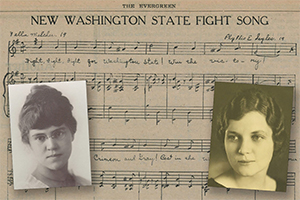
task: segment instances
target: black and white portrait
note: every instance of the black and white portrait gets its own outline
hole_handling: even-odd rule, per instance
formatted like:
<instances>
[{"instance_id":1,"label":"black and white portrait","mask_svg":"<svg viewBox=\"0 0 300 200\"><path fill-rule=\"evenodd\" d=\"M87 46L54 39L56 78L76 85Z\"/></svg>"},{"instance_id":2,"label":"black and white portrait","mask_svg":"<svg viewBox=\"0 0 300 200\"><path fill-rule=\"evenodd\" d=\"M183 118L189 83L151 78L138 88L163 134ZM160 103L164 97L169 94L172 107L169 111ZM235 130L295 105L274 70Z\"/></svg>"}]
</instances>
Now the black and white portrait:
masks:
<instances>
[{"instance_id":1,"label":"black and white portrait","mask_svg":"<svg viewBox=\"0 0 300 200\"><path fill-rule=\"evenodd\" d=\"M46 83L32 84L9 85L9 94L11 129L13 163L14 189L48 188L55 187L61 187L82 186L91 185L91 173L89 143L89 137L87 108L86 85L86 81L76 81L74 82Z\"/></svg>"},{"instance_id":2,"label":"black and white portrait","mask_svg":"<svg viewBox=\"0 0 300 200\"><path fill-rule=\"evenodd\" d=\"M293 96L293 87L268 86L247 84L216 82L215 86L212 129L210 161L209 166L209 176L208 185L218 187L245 189L275 191L286 192L289 144L291 123Z\"/></svg>"}]
</instances>

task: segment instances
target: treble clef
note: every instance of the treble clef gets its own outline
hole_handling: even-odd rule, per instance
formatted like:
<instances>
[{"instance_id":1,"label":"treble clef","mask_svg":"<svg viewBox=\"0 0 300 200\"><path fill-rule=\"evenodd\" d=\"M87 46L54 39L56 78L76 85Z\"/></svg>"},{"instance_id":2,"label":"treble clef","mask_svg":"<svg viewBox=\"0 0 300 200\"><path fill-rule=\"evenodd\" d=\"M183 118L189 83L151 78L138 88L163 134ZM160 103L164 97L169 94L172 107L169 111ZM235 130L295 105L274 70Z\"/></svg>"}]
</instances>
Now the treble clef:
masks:
<instances>
[{"instance_id":1,"label":"treble clef","mask_svg":"<svg viewBox=\"0 0 300 200\"><path fill-rule=\"evenodd\" d=\"M9 41L9 46L8 50L11 55L11 57L14 57L14 55L16 52L16 46L15 48L16 41L14 40L10 46L10 42Z\"/></svg>"}]
</instances>

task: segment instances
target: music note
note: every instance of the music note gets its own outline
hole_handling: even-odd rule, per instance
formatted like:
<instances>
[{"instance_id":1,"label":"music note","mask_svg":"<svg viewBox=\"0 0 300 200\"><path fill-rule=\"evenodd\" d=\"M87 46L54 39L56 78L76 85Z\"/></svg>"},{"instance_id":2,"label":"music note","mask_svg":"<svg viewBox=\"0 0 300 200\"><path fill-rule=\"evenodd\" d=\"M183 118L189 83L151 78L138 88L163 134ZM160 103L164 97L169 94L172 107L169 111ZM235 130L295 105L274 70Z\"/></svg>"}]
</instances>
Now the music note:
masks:
<instances>
[{"instance_id":1,"label":"music note","mask_svg":"<svg viewBox=\"0 0 300 200\"><path fill-rule=\"evenodd\" d=\"M76 79L76 71L75 73L74 71L73 76L70 80L71 81L75 81Z\"/></svg>"},{"instance_id":2,"label":"music note","mask_svg":"<svg viewBox=\"0 0 300 200\"><path fill-rule=\"evenodd\" d=\"M134 176L136 176L133 172L131 178L128 179L131 181L131 184L129 184L129 190L132 190L133 189L134 181Z\"/></svg>"},{"instance_id":3,"label":"music note","mask_svg":"<svg viewBox=\"0 0 300 200\"><path fill-rule=\"evenodd\" d=\"M101 142L100 145L100 151L103 151L104 150L103 146L105 143L106 142Z\"/></svg>"},{"instance_id":4,"label":"music note","mask_svg":"<svg viewBox=\"0 0 300 200\"><path fill-rule=\"evenodd\" d=\"M37 84L39 79L38 78L38 73L36 73L36 75L32 80L36 82Z\"/></svg>"},{"instance_id":5,"label":"music note","mask_svg":"<svg viewBox=\"0 0 300 200\"><path fill-rule=\"evenodd\" d=\"M78 41L76 41L74 48L75 49L79 48L78 47Z\"/></svg>"},{"instance_id":6,"label":"music note","mask_svg":"<svg viewBox=\"0 0 300 200\"><path fill-rule=\"evenodd\" d=\"M142 187L146 189L150 189L149 188L150 183L149 185L150 180L148 180L150 179L146 180ZM143 179L144 179L144 178L143 177Z\"/></svg>"},{"instance_id":7,"label":"music note","mask_svg":"<svg viewBox=\"0 0 300 200\"><path fill-rule=\"evenodd\" d=\"M175 187L179 187L180 185L180 174L178 174L178 176L175 181L176 181L176 183Z\"/></svg>"},{"instance_id":8,"label":"music note","mask_svg":"<svg viewBox=\"0 0 300 200\"><path fill-rule=\"evenodd\" d=\"M126 49L125 45L126 47L126 43L124 43L124 47L117 47L116 51L117 49L117 52L121 51L125 51Z\"/></svg>"},{"instance_id":9,"label":"music note","mask_svg":"<svg viewBox=\"0 0 300 200\"><path fill-rule=\"evenodd\" d=\"M53 48L57 49L59 46L59 40L57 40L57 45Z\"/></svg>"},{"instance_id":10,"label":"music note","mask_svg":"<svg viewBox=\"0 0 300 200\"><path fill-rule=\"evenodd\" d=\"M213 109L210 109L209 111L209 115L211 119L211 123L213 119Z\"/></svg>"},{"instance_id":11,"label":"music note","mask_svg":"<svg viewBox=\"0 0 300 200\"><path fill-rule=\"evenodd\" d=\"M188 187L190 188L193 187L193 179L195 178L194 175L191 175L191 179L188 181L189 183Z\"/></svg>"},{"instance_id":12,"label":"music note","mask_svg":"<svg viewBox=\"0 0 300 200\"><path fill-rule=\"evenodd\" d=\"M175 76L171 79L174 81L174 86L171 87L174 89L175 89L179 90L181 85L180 82L180 80L177 80L177 77L175 72Z\"/></svg>"},{"instance_id":13,"label":"music note","mask_svg":"<svg viewBox=\"0 0 300 200\"><path fill-rule=\"evenodd\" d=\"M125 149L130 148L128 149L132 149L135 145L136 141L137 140L133 139L133 143L128 143L125 145L124 146Z\"/></svg>"},{"instance_id":14,"label":"music note","mask_svg":"<svg viewBox=\"0 0 300 200\"><path fill-rule=\"evenodd\" d=\"M158 180L155 180L155 189L158 189Z\"/></svg>"},{"instance_id":15,"label":"music note","mask_svg":"<svg viewBox=\"0 0 300 200\"><path fill-rule=\"evenodd\" d=\"M220 43L219 48L215 51L217 52L221 51L223 45L224 44Z\"/></svg>"},{"instance_id":16,"label":"music note","mask_svg":"<svg viewBox=\"0 0 300 200\"><path fill-rule=\"evenodd\" d=\"M173 53L175 56L175 52L178 47L178 46L179 45L173 47Z\"/></svg>"},{"instance_id":17,"label":"music note","mask_svg":"<svg viewBox=\"0 0 300 200\"><path fill-rule=\"evenodd\" d=\"M147 120L147 117L151 114L147 113L147 109L149 106L149 105L148 103L145 107L144 105L144 119Z\"/></svg>"},{"instance_id":18,"label":"music note","mask_svg":"<svg viewBox=\"0 0 300 200\"><path fill-rule=\"evenodd\" d=\"M128 121L129 122L130 119L128 118L127 117L128 110L127 109L124 113L125 125Z\"/></svg>"},{"instance_id":19,"label":"music note","mask_svg":"<svg viewBox=\"0 0 300 200\"><path fill-rule=\"evenodd\" d=\"M158 125L161 120L159 120L159 115L160 111L157 111L156 114L156 125Z\"/></svg>"},{"instance_id":20,"label":"music note","mask_svg":"<svg viewBox=\"0 0 300 200\"><path fill-rule=\"evenodd\" d=\"M235 83L237 79L238 81L238 78L234 75L234 76L230 81Z\"/></svg>"},{"instance_id":21,"label":"music note","mask_svg":"<svg viewBox=\"0 0 300 200\"><path fill-rule=\"evenodd\" d=\"M166 141L164 145L162 146L165 147L167 146L169 141L170 141L170 139L166 139Z\"/></svg>"},{"instance_id":22,"label":"music note","mask_svg":"<svg viewBox=\"0 0 300 200\"><path fill-rule=\"evenodd\" d=\"M179 148L180 144L180 140L178 140L178 142L176 146L174 146L175 149Z\"/></svg>"},{"instance_id":23,"label":"music note","mask_svg":"<svg viewBox=\"0 0 300 200\"><path fill-rule=\"evenodd\" d=\"M241 49L240 42L238 42L238 46L235 48L234 49L234 50L238 50Z\"/></svg>"},{"instance_id":24,"label":"music note","mask_svg":"<svg viewBox=\"0 0 300 200\"><path fill-rule=\"evenodd\" d=\"M194 46L190 49L193 50L195 50L197 46L196 43L197 42L194 42Z\"/></svg>"},{"instance_id":25,"label":"music note","mask_svg":"<svg viewBox=\"0 0 300 200\"><path fill-rule=\"evenodd\" d=\"M20 52L24 53L26 50L26 46L23 41L22 43L21 41Z\"/></svg>"},{"instance_id":26,"label":"music note","mask_svg":"<svg viewBox=\"0 0 300 200\"><path fill-rule=\"evenodd\" d=\"M194 142L193 140L190 140L190 144L188 148L188 150L192 149L192 146Z\"/></svg>"},{"instance_id":27,"label":"music note","mask_svg":"<svg viewBox=\"0 0 300 200\"><path fill-rule=\"evenodd\" d=\"M294 106L292 109L292 117L291 122L292 120L292 125L294 125L294 123L296 120L296 111Z\"/></svg>"},{"instance_id":28,"label":"music note","mask_svg":"<svg viewBox=\"0 0 300 200\"><path fill-rule=\"evenodd\" d=\"M114 44L114 42L111 42L109 47L107 48L110 49L111 49Z\"/></svg>"},{"instance_id":29,"label":"music note","mask_svg":"<svg viewBox=\"0 0 300 200\"><path fill-rule=\"evenodd\" d=\"M149 52L151 52L153 45L154 44L150 44L149 47Z\"/></svg>"},{"instance_id":30,"label":"music note","mask_svg":"<svg viewBox=\"0 0 300 200\"><path fill-rule=\"evenodd\" d=\"M110 111L112 108L112 106L109 106L108 109L108 121L110 121L113 117L110 116Z\"/></svg>"},{"instance_id":31,"label":"music note","mask_svg":"<svg viewBox=\"0 0 300 200\"><path fill-rule=\"evenodd\" d=\"M255 51L252 53L255 55L257 55L258 49L258 45L256 45ZM255 44L252 44L252 48L253 50L253 45Z\"/></svg>"},{"instance_id":32,"label":"music note","mask_svg":"<svg viewBox=\"0 0 300 200\"><path fill-rule=\"evenodd\" d=\"M149 144L147 144L147 139L143 145L143 147L145 147Z\"/></svg>"},{"instance_id":33,"label":"music note","mask_svg":"<svg viewBox=\"0 0 300 200\"><path fill-rule=\"evenodd\" d=\"M190 119L190 116L191 112L190 110L187 114L187 126L189 126L190 122L191 124L192 119Z\"/></svg>"},{"instance_id":34,"label":"music note","mask_svg":"<svg viewBox=\"0 0 300 200\"><path fill-rule=\"evenodd\" d=\"M98 81L97 84L97 91L99 92L101 89L101 81Z\"/></svg>"},{"instance_id":35,"label":"music note","mask_svg":"<svg viewBox=\"0 0 300 200\"><path fill-rule=\"evenodd\" d=\"M138 49L140 42L137 42L137 44L134 48L134 50Z\"/></svg>"},{"instance_id":36,"label":"music note","mask_svg":"<svg viewBox=\"0 0 300 200\"><path fill-rule=\"evenodd\" d=\"M213 48L212 47L211 52L220 52L222 48L223 44L221 42L219 45L219 48Z\"/></svg>"},{"instance_id":37,"label":"music note","mask_svg":"<svg viewBox=\"0 0 300 200\"><path fill-rule=\"evenodd\" d=\"M40 49L43 47L43 41L41 39L40 44L37 48ZM35 38L34 43L35 46L38 45L38 40L39 39Z\"/></svg>"},{"instance_id":38,"label":"music note","mask_svg":"<svg viewBox=\"0 0 300 200\"><path fill-rule=\"evenodd\" d=\"M136 84L133 88L134 92L135 91L139 89L139 80L138 82L140 74L137 74L135 78L132 80L137 83Z\"/></svg>"},{"instance_id":39,"label":"music note","mask_svg":"<svg viewBox=\"0 0 300 200\"><path fill-rule=\"evenodd\" d=\"M195 86L195 92L198 92L200 87L200 83L197 83Z\"/></svg>"},{"instance_id":40,"label":"music note","mask_svg":"<svg viewBox=\"0 0 300 200\"><path fill-rule=\"evenodd\" d=\"M275 81L277 86L281 85L281 77L277 78L280 80L276 81L276 75L275 77Z\"/></svg>"},{"instance_id":41,"label":"music note","mask_svg":"<svg viewBox=\"0 0 300 200\"><path fill-rule=\"evenodd\" d=\"M117 138L115 138L115 142L111 145L113 146L116 146L117 144Z\"/></svg>"},{"instance_id":42,"label":"music note","mask_svg":"<svg viewBox=\"0 0 300 200\"><path fill-rule=\"evenodd\" d=\"M281 51L282 50L277 50L276 44L273 45L275 45L274 48L274 53L276 57L279 56L279 55Z\"/></svg>"},{"instance_id":43,"label":"music note","mask_svg":"<svg viewBox=\"0 0 300 200\"><path fill-rule=\"evenodd\" d=\"M94 83L95 84L91 86L91 88L92 90L96 88L96 72L94 75L94 78L90 79L92 80L90 81Z\"/></svg>"},{"instance_id":44,"label":"music note","mask_svg":"<svg viewBox=\"0 0 300 200\"><path fill-rule=\"evenodd\" d=\"M174 116L174 111L175 113L176 109L173 109L172 112L172 125L173 123L176 119Z\"/></svg>"},{"instance_id":45,"label":"music note","mask_svg":"<svg viewBox=\"0 0 300 200\"><path fill-rule=\"evenodd\" d=\"M204 191L204 195L211 189L208 187L208 183L205 183L202 187L202 188Z\"/></svg>"},{"instance_id":46,"label":"music note","mask_svg":"<svg viewBox=\"0 0 300 200\"><path fill-rule=\"evenodd\" d=\"M54 82L56 79L56 73L53 74L55 75L51 78L50 82Z\"/></svg>"},{"instance_id":47,"label":"music note","mask_svg":"<svg viewBox=\"0 0 300 200\"><path fill-rule=\"evenodd\" d=\"M114 176L112 176L112 178L114 181L115 182L111 184L112 189L115 189L117 186L117 173L116 171Z\"/></svg>"},{"instance_id":48,"label":"music note","mask_svg":"<svg viewBox=\"0 0 300 200\"><path fill-rule=\"evenodd\" d=\"M169 173L167 172L165 172L165 177L164 175L163 180L165 181L164 185L163 182L161 186L164 188L165 188L169 187L168 180Z\"/></svg>"},{"instance_id":49,"label":"music note","mask_svg":"<svg viewBox=\"0 0 300 200\"><path fill-rule=\"evenodd\" d=\"M98 44L97 45L97 40L95 40L95 44L93 48L94 49L96 49Z\"/></svg>"},{"instance_id":50,"label":"music note","mask_svg":"<svg viewBox=\"0 0 300 200\"><path fill-rule=\"evenodd\" d=\"M192 73L191 78L190 77L188 81L191 83L188 85L188 89L191 90L193 87L193 75Z\"/></svg>"},{"instance_id":51,"label":"music note","mask_svg":"<svg viewBox=\"0 0 300 200\"><path fill-rule=\"evenodd\" d=\"M206 89L207 92L212 91L214 91L214 86L209 87L211 88Z\"/></svg>"}]
</instances>

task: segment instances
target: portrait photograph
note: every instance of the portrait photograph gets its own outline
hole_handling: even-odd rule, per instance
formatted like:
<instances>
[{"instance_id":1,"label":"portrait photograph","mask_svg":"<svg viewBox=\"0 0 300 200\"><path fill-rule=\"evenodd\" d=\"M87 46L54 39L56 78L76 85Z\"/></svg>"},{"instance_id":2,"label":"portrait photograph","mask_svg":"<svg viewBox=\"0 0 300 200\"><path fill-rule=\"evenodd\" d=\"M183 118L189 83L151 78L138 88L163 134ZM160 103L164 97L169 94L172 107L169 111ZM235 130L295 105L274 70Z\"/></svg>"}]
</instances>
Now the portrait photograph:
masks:
<instances>
[{"instance_id":1,"label":"portrait photograph","mask_svg":"<svg viewBox=\"0 0 300 200\"><path fill-rule=\"evenodd\" d=\"M87 107L87 102L86 81L75 81L73 82L45 83L27 84L9 85L9 105L12 147L14 189L30 189L60 187L86 186L91 185L91 167L89 141L89 133Z\"/></svg>"},{"instance_id":2,"label":"portrait photograph","mask_svg":"<svg viewBox=\"0 0 300 200\"><path fill-rule=\"evenodd\" d=\"M293 98L293 87L271 86L263 85L215 82L212 128L209 167L208 186L215 187L257 190L274 191L286 192L289 148Z\"/></svg>"}]
</instances>

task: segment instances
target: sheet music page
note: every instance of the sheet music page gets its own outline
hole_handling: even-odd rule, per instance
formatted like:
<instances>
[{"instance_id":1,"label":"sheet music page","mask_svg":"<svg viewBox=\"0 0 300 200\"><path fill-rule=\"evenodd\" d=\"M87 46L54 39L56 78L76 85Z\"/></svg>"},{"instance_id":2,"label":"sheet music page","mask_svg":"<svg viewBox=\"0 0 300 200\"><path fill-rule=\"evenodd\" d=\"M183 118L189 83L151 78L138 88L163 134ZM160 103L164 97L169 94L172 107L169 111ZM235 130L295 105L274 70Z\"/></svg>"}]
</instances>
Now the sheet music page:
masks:
<instances>
[{"instance_id":1,"label":"sheet music page","mask_svg":"<svg viewBox=\"0 0 300 200\"><path fill-rule=\"evenodd\" d=\"M299 115L299 72L299 36L300 26L299 1L272 2L193 1L76 1L68 4L64 1L41 2L33 1L29 2L1 1L1 67L0 76L3 82L1 86L1 132L0 199L47 199L51 200L74 199L141 199L196 199L200 200L219 199L248 199L252 200L281 199L295 200L300 198L298 189L300 184L299 157L300 130ZM287 192L272 192L218 188L207 186L213 106L214 82L243 83L294 87L294 92L287 183ZM87 93L92 181L93 186L26 190L14 190L11 140L9 120L8 85L17 84L72 81L85 79L87 86ZM24 169L28 164L24 156Z\"/></svg>"}]
</instances>

